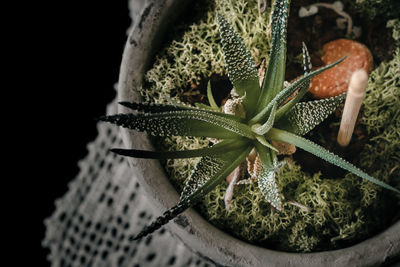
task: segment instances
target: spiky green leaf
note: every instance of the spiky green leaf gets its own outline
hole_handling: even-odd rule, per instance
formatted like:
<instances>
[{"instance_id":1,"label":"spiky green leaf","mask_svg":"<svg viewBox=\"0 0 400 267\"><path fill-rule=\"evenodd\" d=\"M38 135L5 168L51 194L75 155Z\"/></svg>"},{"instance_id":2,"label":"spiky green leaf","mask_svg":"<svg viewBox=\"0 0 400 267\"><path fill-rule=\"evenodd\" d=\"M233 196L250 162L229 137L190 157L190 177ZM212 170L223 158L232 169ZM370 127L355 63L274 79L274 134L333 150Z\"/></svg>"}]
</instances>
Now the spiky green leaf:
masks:
<instances>
[{"instance_id":1,"label":"spiky green leaf","mask_svg":"<svg viewBox=\"0 0 400 267\"><path fill-rule=\"evenodd\" d=\"M296 89L297 93L293 99L292 99L287 103L282 106L278 111L276 115L276 121L279 121L281 117L287 113L288 111L292 109L294 105L300 101L307 92L310 84L312 80L309 80L300 85L298 89ZM311 72L312 67L311 60L309 55L308 50L304 42L302 44L303 65L304 71L304 75L306 75Z\"/></svg>"},{"instance_id":2,"label":"spiky green leaf","mask_svg":"<svg viewBox=\"0 0 400 267\"><path fill-rule=\"evenodd\" d=\"M261 166L261 171L258 177L258 186L261 192L265 198L267 202L269 202L275 209L282 210L282 204L278 188L276 181L276 174L278 163L277 165L277 160L275 152L274 152L269 149L267 149L260 144L256 144L256 149L258 154L260 158Z\"/></svg>"},{"instance_id":3,"label":"spiky green leaf","mask_svg":"<svg viewBox=\"0 0 400 267\"><path fill-rule=\"evenodd\" d=\"M244 120L236 116L229 114L225 114L211 107L200 103L196 103L196 107L192 107L181 103L169 104L144 103L132 102L119 102L119 104L124 106L135 111L146 113L161 113L171 111L191 111L195 112L200 111L214 115L219 116L225 117L229 119L238 121L239 122L244 122Z\"/></svg>"},{"instance_id":4,"label":"spiky green leaf","mask_svg":"<svg viewBox=\"0 0 400 267\"><path fill-rule=\"evenodd\" d=\"M219 155L225 153L226 151L238 149L243 147L242 141L240 139L238 140L227 139L210 147L200 149L177 151L150 151L144 150L126 149L122 149L116 148L109 150L112 152L124 156L138 158L165 159L188 158Z\"/></svg>"},{"instance_id":5,"label":"spiky green leaf","mask_svg":"<svg viewBox=\"0 0 400 267\"><path fill-rule=\"evenodd\" d=\"M346 92L338 96L325 99L318 100L298 103L280 120L275 124L275 127L284 130L294 133L298 135L304 135L310 131L316 126L326 119L343 101L346 96Z\"/></svg>"},{"instance_id":6,"label":"spiky green leaf","mask_svg":"<svg viewBox=\"0 0 400 267\"><path fill-rule=\"evenodd\" d=\"M306 74L310 72L312 68L312 65L308 50L306 45L303 41L302 44L302 52L303 62L304 74Z\"/></svg>"},{"instance_id":7,"label":"spiky green leaf","mask_svg":"<svg viewBox=\"0 0 400 267\"><path fill-rule=\"evenodd\" d=\"M286 131L273 128L269 131L267 135L269 139L286 142L294 145L328 162L355 174L356 175L369 181L384 188L391 190L400 194L400 190L397 189L369 175L345 160L336 155L320 146L314 143L309 140L294 134Z\"/></svg>"},{"instance_id":8,"label":"spiky green leaf","mask_svg":"<svg viewBox=\"0 0 400 267\"><path fill-rule=\"evenodd\" d=\"M148 103L130 102L122 101L124 102L119 102L119 104L133 110L141 112L150 113L157 113L171 111L186 110L190 110L194 108L192 108L188 106L181 105L175 104L177 105L171 104L166 104Z\"/></svg>"},{"instance_id":9,"label":"spiky green leaf","mask_svg":"<svg viewBox=\"0 0 400 267\"><path fill-rule=\"evenodd\" d=\"M219 183L225 178L244 160L251 150L251 146L248 146L243 149L232 150L219 157L205 157L200 160L191 176L188 180L187 184L182 193L179 203L165 212L155 220L148 226L145 227L133 240L139 239L147 235L152 233L187 209L198 203L199 201ZM241 144L245 145L249 143L244 142Z\"/></svg>"},{"instance_id":10,"label":"spiky green leaf","mask_svg":"<svg viewBox=\"0 0 400 267\"><path fill-rule=\"evenodd\" d=\"M217 18L219 25L220 33L222 41L222 47L226 64L226 66L229 78L239 96L246 96L243 101L243 105L246 111L246 116L250 118L254 113L260 92L260 89L257 69L249 51L244 44L241 38L234 30L230 24L221 16L217 13Z\"/></svg>"},{"instance_id":11,"label":"spiky green leaf","mask_svg":"<svg viewBox=\"0 0 400 267\"><path fill-rule=\"evenodd\" d=\"M263 135L266 133L273 127L276 113L276 102L273 106L268 119L263 125L256 124L251 127L252 131L259 135Z\"/></svg>"},{"instance_id":12,"label":"spiky green leaf","mask_svg":"<svg viewBox=\"0 0 400 267\"><path fill-rule=\"evenodd\" d=\"M239 164L245 160L251 149L248 141L244 140L242 141L238 140L243 148L227 151L226 153L216 156L206 156L202 158L196 166L190 177L187 180L181 195L181 201L188 199L191 200L202 196L207 193L231 173Z\"/></svg>"},{"instance_id":13,"label":"spiky green leaf","mask_svg":"<svg viewBox=\"0 0 400 267\"><path fill-rule=\"evenodd\" d=\"M211 83L209 80L207 87L207 97L210 105L212 109L217 110L219 110L219 108L214 99L211 88Z\"/></svg>"},{"instance_id":14,"label":"spiky green leaf","mask_svg":"<svg viewBox=\"0 0 400 267\"><path fill-rule=\"evenodd\" d=\"M187 209L191 207L191 203L187 202L183 203L179 203L173 207L166 211L160 216L155 219L150 225L144 227L144 229L138 234L134 237L133 236L132 240L137 240L150 234L157 230L174 218Z\"/></svg>"},{"instance_id":15,"label":"spiky green leaf","mask_svg":"<svg viewBox=\"0 0 400 267\"><path fill-rule=\"evenodd\" d=\"M218 113L215 114L200 110L181 110L177 111L169 111L160 113L130 114L120 114L108 116L104 116L98 119L108 122L130 129L145 132L154 136L198 136L226 139L244 136L251 139L254 139L254 135L248 126L235 120Z\"/></svg>"},{"instance_id":16,"label":"spiky green leaf","mask_svg":"<svg viewBox=\"0 0 400 267\"><path fill-rule=\"evenodd\" d=\"M208 105L201 103L195 103L195 105L194 103L195 107L203 110L211 111L215 111L215 109Z\"/></svg>"},{"instance_id":17,"label":"spiky green leaf","mask_svg":"<svg viewBox=\"0 0 400 267\"><path fill-rule=\"evenodd\" d=\"M262 86L261 94L257 106L257 112L260 112L281 90L283 86L285 74L286 52L286 32L289 8L289 0L276 0L274 6L272 17L271 28L272 33L271 40L271 51Z\"/></svg>"},{"instance_id":18,"label":"spiky green leaf","mask_svg":"<svg viewBox=\"0 0 400 267\"><path fill-rule=\"evenodd\" d=\"M286 100L296 91L300 89L300 90L304 90L304 88L308 89L308 85L312 78L324 71L328 69L333 67L343 61L346 58L342 58L342 59L318 69L308 73L285 88L277 94L271 102L255 116L250 120L250 124L254 124L259 122L266 118L271 110L274 104L276 103L278 107ZM284 107L279 108L277 114L278 118L278 113L285 114L279 111L286 106L282 106ZM296 95L295 99L297 101L301 100Z\"/></svg>"},{"instance_id":19,"label":"spiky green leaf","mask_svg":"<svg viewBox=\"0 0 400 267\"><path fill-rule=\"evenodd\" d=\"M256 137L257 141L266 147L278 153L279 151L271 144L267 141L263 135L256 135Z\"/></svg>"}]
</instances>

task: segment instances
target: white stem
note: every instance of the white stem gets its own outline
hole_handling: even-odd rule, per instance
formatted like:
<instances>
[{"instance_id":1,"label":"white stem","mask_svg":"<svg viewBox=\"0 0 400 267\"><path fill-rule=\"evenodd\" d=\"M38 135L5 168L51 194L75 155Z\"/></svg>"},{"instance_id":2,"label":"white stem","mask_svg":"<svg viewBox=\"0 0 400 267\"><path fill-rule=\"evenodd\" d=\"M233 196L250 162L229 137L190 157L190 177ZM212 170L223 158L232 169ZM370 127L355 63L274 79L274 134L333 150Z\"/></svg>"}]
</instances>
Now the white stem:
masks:
<instances>
[{"instance_id":1,"label":"white stem","mask_svg":"<svg viewBox=\"0 0 400 267\"><path fill-rule=\"evenodd\" d=\"M233 196L234 188L240 177L241 170L240 166L242 165L237 166L227 178L227 180L231 180L229 182L229 184L226 190L224 199L225 205L226 210L229 210L231 203L232 198Z\"/></svg>"},{"instance_id":2,"label":"white stem","mask_svg":"<svg viewBox=\"0 0 400 267\"><path fill-rule=\"evenodd\" d=\"M347 93L347 95L343 112L337 139L337 142L343 147L347 146L350 142L354 129L356 121L363 99L368 82L368 75L365 70L362 69L355 71L352 75Z\"/></svg>"},{"instance_id":3,"label":"white stem","mask_svg":"<svg viewBox=\"0 0 400 267\"><path fill-rule=\"evenodd\" d=\"M290 200L286 202L289 204L295 206L303 210L303 211L310 212L312 209L309 207L294 201L293 201Z\"/></svg>"}]
</instances>

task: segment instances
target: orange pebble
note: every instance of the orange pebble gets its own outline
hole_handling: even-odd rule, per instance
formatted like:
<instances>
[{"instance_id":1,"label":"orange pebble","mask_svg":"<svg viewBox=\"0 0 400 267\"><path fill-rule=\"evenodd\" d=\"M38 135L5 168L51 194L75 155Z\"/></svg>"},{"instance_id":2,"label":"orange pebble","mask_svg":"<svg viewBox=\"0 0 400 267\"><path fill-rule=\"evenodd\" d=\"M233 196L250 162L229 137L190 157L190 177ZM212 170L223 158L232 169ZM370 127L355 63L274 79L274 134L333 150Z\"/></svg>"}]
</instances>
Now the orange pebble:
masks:
<instances>
[{"instance_id":1,"label":"orange pebble","mask_svg":"<svg viewBox=\"0 0 400 267\"><path fill-rule=\"evenodd\" d=\"M369 49L364 45L356 41L345 39L339 39L326 43L323 47L322 61L327 65L335 62L345 56L347 56L345 60L337 65L323 72L312 79L309 90L315 98L326 98L336 96L346 91L347 91L351 77L353 72L359 69L364 69L368 74L372 71L373 63L373 58Z\"/></svg>"}]
</instances>

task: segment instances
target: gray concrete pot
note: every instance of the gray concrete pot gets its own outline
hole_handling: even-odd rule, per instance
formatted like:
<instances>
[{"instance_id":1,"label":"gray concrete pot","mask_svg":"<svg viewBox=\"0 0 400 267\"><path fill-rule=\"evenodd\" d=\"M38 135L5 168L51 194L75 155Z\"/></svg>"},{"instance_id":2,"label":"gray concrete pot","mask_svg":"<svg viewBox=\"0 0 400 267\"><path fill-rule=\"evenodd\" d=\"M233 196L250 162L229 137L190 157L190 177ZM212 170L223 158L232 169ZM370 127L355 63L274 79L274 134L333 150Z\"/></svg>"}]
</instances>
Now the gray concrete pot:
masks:
<instances>
[{"instance_id":1,"label":"gray concrete pot","mask_svg":"<svg viewBox=\"0 0 400 267\"><path fill-rule=\"evenodd\" d=\"M219 264L230 266L375 266L390 262L400 255L400 221L393 225L385 231L367 240L349 248L331 251L314 253L289 253L271 250L246 243L231 236L213 226L205 220L194 209L189 209L173 222L168 223L168 228L190 248ZM161 39L167 25L171 25L172 20L177 13L184 10L183 5L187 0L161 0L148 3L135 27L128 38L122 60L118 88L118 101L140 101L140 94L138 90L142 82L143 75L146 68L151 62L158 44ZM173 187L166 176L163 168L158 161L145 159L130 159L130 164L138 176L139 181L154 204L159 210L159 214L177 203L179 196L177 192ZM146 135L139 133L122 129L123 140L127 148L145 149L152 150L152 145ZM119 111L125 113L129 111L121 107Z\"/></svg>"}]
</instances>

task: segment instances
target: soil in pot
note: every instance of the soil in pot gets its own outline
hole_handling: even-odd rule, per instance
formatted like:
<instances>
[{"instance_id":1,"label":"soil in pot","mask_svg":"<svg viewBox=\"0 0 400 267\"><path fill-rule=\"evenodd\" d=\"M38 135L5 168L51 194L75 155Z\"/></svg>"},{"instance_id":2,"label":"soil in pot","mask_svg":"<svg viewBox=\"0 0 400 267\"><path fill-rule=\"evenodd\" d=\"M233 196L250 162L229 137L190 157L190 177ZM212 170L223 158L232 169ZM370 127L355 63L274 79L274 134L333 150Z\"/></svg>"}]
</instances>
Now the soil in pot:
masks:
<instances>
[{"instance_id":1,"label":"soil in pot","mask_svg":"<svg viewBox=\"0 0 400 267\"><path fill-rule=\"evenodd\" d=\"M255 185L244 185L237 188L229 212L224 208L224 197L227 183L222 184L209 194L198 208L205 218L218 227L244 240L270 248L288 251L318 251L346 247L363 240L383 230L399 218L399 200L389 193L357 177L318 160L307 153L297 152L287 162L278 175L279 188L286 200L293 200L311 209L311 211L285 203L282 212L272 210ZM234 1L198 1L193 9L196 22L186 20L172 36L146 76L147 82L142 91L146 101L161 103L172 101L182 101L189 104L206 103L206 84L211 78L219 104L230 93L231 85L227 79L219 43L218 27L215 20L215 9L233 23L260 65L266 59L269 51L268 32L268 15L260 13L256 2L238 0ZM352 13L356 25L368 25L361 40L373 51L375 62L379 67L372 73L363 110L356 131L356 137L347 149L339 150L336 146L335 136L340 118L333 115L307 137L340 154L375 177L381 178L395 186L400 186L400 160L396 152L400 151L398 131L400 127L399 106L399 84L395 77L399 76L399 52L394 52L395 45L391 36L392 31L386 28L386 18L376 17L373 23L360 15ZM288 29L288 56L287 81L300 75L302 68L295 60L300 51L301 41L306 42L312 55L314 65L319 66L319 51L325 42L345 36L343 30L335 28L335 14L326 10L313 17L301 19L295 14L301 5L309 5L312 1L293 1ZM167 172L179 191L185 181L199 159L180 159L164 161ZM182 150L210 146L210 141L205 139L176 137L153 140L160 149ZM395 53L394 58L388 63L384 63ZM378 32L381 38L373 37ZM349 12L356 12L350 8Z\"/></svg>"}]
</instances>

